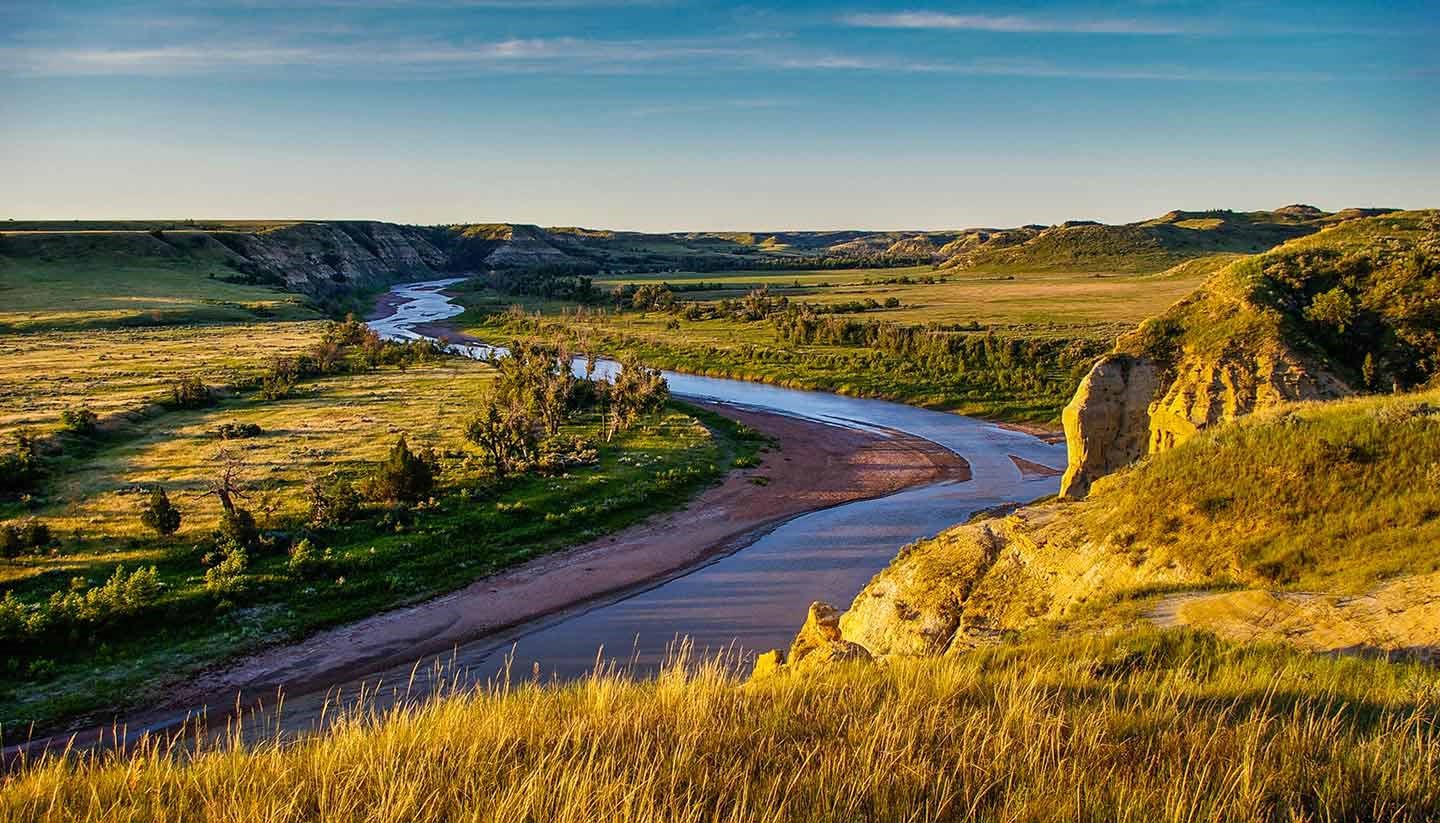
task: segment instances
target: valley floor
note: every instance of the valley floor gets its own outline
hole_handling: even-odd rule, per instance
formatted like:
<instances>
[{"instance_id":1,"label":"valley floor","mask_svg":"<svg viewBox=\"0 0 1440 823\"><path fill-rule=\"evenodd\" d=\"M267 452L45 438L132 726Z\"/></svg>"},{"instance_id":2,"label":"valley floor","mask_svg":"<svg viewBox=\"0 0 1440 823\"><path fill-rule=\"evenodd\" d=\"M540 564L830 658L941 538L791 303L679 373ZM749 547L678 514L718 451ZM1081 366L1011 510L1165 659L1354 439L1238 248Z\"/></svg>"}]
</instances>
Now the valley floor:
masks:
<instances>
[{"instance_id":1,"label":"valley floor","mask_svg":"<svg viewBox=\"0 0 1440 823\"><path fill-rule=\"evenodd\" d=\"M321 693L392 667L426 666L416 662L507 628L579 605L601 596L653 582L742 547L768 529L805 512L890 493L925 482L969 479L965 460L934 443L906 435L883 436L773 414L725 408L724 415L775 439L778 445L754 467L732 472L723 483L700 494L682 511L663 514L618 533L542 557L427 602L390 611L315 634L302 642L275 646L167 689L162 704L127 719L132 731L163 729L184 718L186 710L208 705L211 710L268 699L283 687L288 700L283 722L292 731L314 728L326 704L299 700L308 693ZM107 726L80 732L80 743L99 742L114 732ZM69 735L34 741L23 748L36 750L73 740Z\"/></svg>"}]
</instances>

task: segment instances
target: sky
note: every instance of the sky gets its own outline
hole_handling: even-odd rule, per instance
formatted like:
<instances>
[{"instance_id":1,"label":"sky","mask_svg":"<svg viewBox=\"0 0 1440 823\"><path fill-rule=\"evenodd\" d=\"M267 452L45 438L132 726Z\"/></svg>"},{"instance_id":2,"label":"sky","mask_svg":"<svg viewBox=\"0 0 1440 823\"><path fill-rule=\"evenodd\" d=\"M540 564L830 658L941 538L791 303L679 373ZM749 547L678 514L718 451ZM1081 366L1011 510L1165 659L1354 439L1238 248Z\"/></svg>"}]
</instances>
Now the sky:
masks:
<instances>
[{"instance_id":1,"label":"sky","mask_svg":"<svg viewBox=\"0 0 1440 823\"><path fill-rule=\"evenodd\" d=\"M682 0L169 0L0 0L0 218L364 218L423 224L500 221L642 230L939 229L1092 219L1128 223L1176 209L1263 209L1301 201L1332 210L1352 206L1440 207L1440 1L1330 2L1323 0L1117 0L1113 2L757 2L741 5Z\"/></svg>"}]
</instances>

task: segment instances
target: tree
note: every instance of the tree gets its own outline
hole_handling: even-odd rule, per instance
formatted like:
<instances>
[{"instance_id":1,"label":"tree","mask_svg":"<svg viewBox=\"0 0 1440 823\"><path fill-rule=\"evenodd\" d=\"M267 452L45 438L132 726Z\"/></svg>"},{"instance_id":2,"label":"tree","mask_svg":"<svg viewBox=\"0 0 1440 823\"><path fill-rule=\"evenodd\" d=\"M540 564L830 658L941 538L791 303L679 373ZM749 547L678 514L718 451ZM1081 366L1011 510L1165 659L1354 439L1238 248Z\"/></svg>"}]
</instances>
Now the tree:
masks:
<instances>
[{"instance_id":1,"label":"tree","mask_svg":"<svg viewBox=\"0 0 1440 823\"><path fill-rule=\"evenodd\" d=\"M68 432L84 436L90 436L96 432L98 425L98 415L87 407L82 406L77 408L65 409L60 416L63 429Z\"/></svg>"},{"instance_id":2,"label":"tree","mask_svg":"<svg viewBox=\"0 0 1440 823\"><path fill-rule=\"evenodd\" d=\"M200 408L210 405L214 400L212 392L199 376L192 375L178 380L170 385L170 404L176 408Z\"/></svg>"},{"instance_id":3,"label":"tree","mask_svg":"<svg viewBox=\"0 0 1440 823\"><path fill-rule=\"evenodd\" d=\"M1337 334L1343 335L1353 323L1359 308L1355 298L1338 286L1328 291L1316 295L1311 304L1305 311L1306 318L1312 322L1333 328Z\"/></svg>"},{"instance_id":4,"label":"tree","mask_svg":"<svg viewBox=\"0 0 1440 823\"><path fill-rule=\"evenodd\" d=\"M495 402L509 414L523 412L539 420L547 434L555 435L564 421L576 381L572 369L572 353L561 343L543 343L516 341L511 344L508 355L492 358L491 363L499 373L493 385Z\"/></svg>"},{"instance_id":5,"label":"tree","mask_svg":"<svg viewBox=\"0 0 1440 823\"><path fill-rule=\"evenodd\" d=\"M309 514L309 523L316 528L333 528L344 524L354 517L358 511L360 503L359 495L350 480L332 473L324 477L312 477L307 486L310 507Z\"/></svg>"},{"instance_id":6,"label":"tree","mask_svg":"<svg viewBox=\"0 0 1440 823\"><path fill-rule=\"evenodd\" d=\"M38 439L31 430L22 428L12 433L12 446L0 452L0 496L15 495L30 491L41 480L42 470Z\"/></svg>"},{"instance_id":7,"label":"tree","mask_svg":"<svg viewBox=\"0 0 1440 823\"><path fill-rule=\"evenodd\" d=\"M503 477L533 459L538 447L537 430L541 425L522 408L513 403L506 404L493 394L482 400L479 411L468 421L465 432L466 439L479 449L486 464L497 477Z\"/></svg>"},{"instance_id":8,"label":"tree","mask_svg":"<svg viewBox=\"0 0 1440 823\"><path fill-rule=\"evenodd\" d=\"M669 398L668 385L661 373L630 359L622 359L620 370L605 392L609 406L606 424L606 437L607 443L616 433L629 429L642 415L659 409Z\"/></svg>"},{"instance_id":9,"label":"tree","mask_svg":"<svg viewBox=\"0 0 1440 823\"><path fill-rule=\"evenodd\" d=\"M405 436L402 434L385 459L366 480L365 487L368 497L375 500L396 503L413 503L429 495L434 487L438 461L429 449L416 453L409 448Z\"/></svg>"},{"instance_id":10,"label":"tree","mask_svg":"<svg viewBox=\"0 0 1440 823\"><path fill-rule=\"evenodd\" d=\"M140 518L143 525L160 535L166 536L176 533L182 521L181 512L172 505L164 489L158 486L152 489L146 501L141 507Z\"/></svg>"},{"instance_id":11,"label":"tree","mask_svg":"<svg viewBox=\"0 0 1440 823\"><path fill-rule=\"evenodd\" d=\"M233 514L238 510L234 502L235 498L244 499L248 497L244 487L243 475L245 468L244 458L238 453L227 448L220 448L214 454L211 462L216 465L217 473L208 483L206 489L200 496L216 496L226 514Z\"/></svg>"}]
</instances>

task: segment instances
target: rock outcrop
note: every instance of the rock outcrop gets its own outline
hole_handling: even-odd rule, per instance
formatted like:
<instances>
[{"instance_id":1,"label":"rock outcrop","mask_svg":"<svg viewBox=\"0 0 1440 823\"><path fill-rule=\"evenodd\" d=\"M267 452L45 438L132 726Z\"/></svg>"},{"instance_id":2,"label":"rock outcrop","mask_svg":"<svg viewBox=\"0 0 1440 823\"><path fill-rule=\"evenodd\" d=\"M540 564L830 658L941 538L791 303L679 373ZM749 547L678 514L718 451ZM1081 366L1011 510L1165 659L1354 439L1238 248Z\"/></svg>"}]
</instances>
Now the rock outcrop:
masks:
<instances>
[{"instance_id":1,"label":"rock outcrop","mask_svg":"<svg viewBox=\"0 0 1440 823\"><path fill-rule=\"evenodd\" d=\"M1150 407L1160 386L1159 370L1154 362L1146 358L1117 353L1105 356L1091 368L1062 414L1068 454L1068 467L1063 477L1060 493L1062 497L1083 497L1095 479L1130 464L1146 454L1150 439Z\"/></svg>"},{"instance_id":2,"label":"rock outcrop","mask_svg":"<svg viewBox=\"0 0 1440 823\"><path fill-rule=\"evenodd\" d=\"M1163 555L1140 556L1087 536L1064 517L1068 504L1054 502L1027 507L1011 515L958 526L906 548L858 594L843 616L826 604L816 603L788 653L773 651L757 659L753 678L802 670L831 661L940 656L959 653L995 641L1006 632L1019 631L1072 613L1076 608L1110 594L1147 585L1191 585L1205 579L1203 570L1191 569Z\"/></svg>"},{"instance_id":3,"label":"rock outcrop","mask_svg":"<svg viewBox=\"0 0 1440 823\"><path fill-rule=\"evenodd\" d=\"M772 650L758 656L753 670L752 679L761 679L779 674L832 663L851 661L868 661L873 657L863 646L843 638L839 623L840 612L828 603L817 601L811 604L805 622L788 651Z\"/></svg>"},{"instance_id":4,"label":"rock outcrop","mask_svg":"<svg viewBox=\"0 0 1440 823\"><path fill-rule=\"evenodd\" d=\"M398 280L440 276L448 257L420 229L379 222L305 222L257 233L212 232L211 236L241 258L235 262L240 270L281 278L290 289L310 293L331 291L337 288L366 288L385 285Z\"/></svg>"}]
</instances>

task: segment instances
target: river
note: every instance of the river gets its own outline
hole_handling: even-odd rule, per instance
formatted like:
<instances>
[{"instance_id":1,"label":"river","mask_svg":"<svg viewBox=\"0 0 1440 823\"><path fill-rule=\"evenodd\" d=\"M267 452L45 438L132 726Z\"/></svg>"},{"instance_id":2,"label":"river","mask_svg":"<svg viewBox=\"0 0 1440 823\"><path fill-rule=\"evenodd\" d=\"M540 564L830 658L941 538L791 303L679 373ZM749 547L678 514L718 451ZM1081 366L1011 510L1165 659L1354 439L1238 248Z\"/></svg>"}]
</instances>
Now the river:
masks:
<instances>
[{"instance_id":1,"label":"river","mask_svg":"<svg viewBox=\"0 0 1440 823\"><path fill-rule=\"evenodd\" d=\"M580 607L536 624L457 648L450 662L480 678L496 673L507 656L513 656L513 671L569 678L590 670L599 656L627 662L641 672L652 671L678 637L687 637L698 651L728 649L743 653L788 645L814 599L844 605L907 544L962 521L978 510L1055 493L1058 478L1024 478L1009 455L1050 466L1064 466L1064 447L981 420L896 403L784 388L750 382L665 372L672 394L680 398L706 400L874 431L894 430L921 437L954 451L971 464L972 480L915 487L883 498L850 503L794 518L734 553L681 574L647 590ZM395 313L370 324L380 335L393 339L424 339L416 327L454 317L462 311L441 291L454 279L403 285L392 290ZM473 356L483 356L490 347L456 347ZM403 673L390 673L390 683Z\"/></svg>"}]
</instances>

